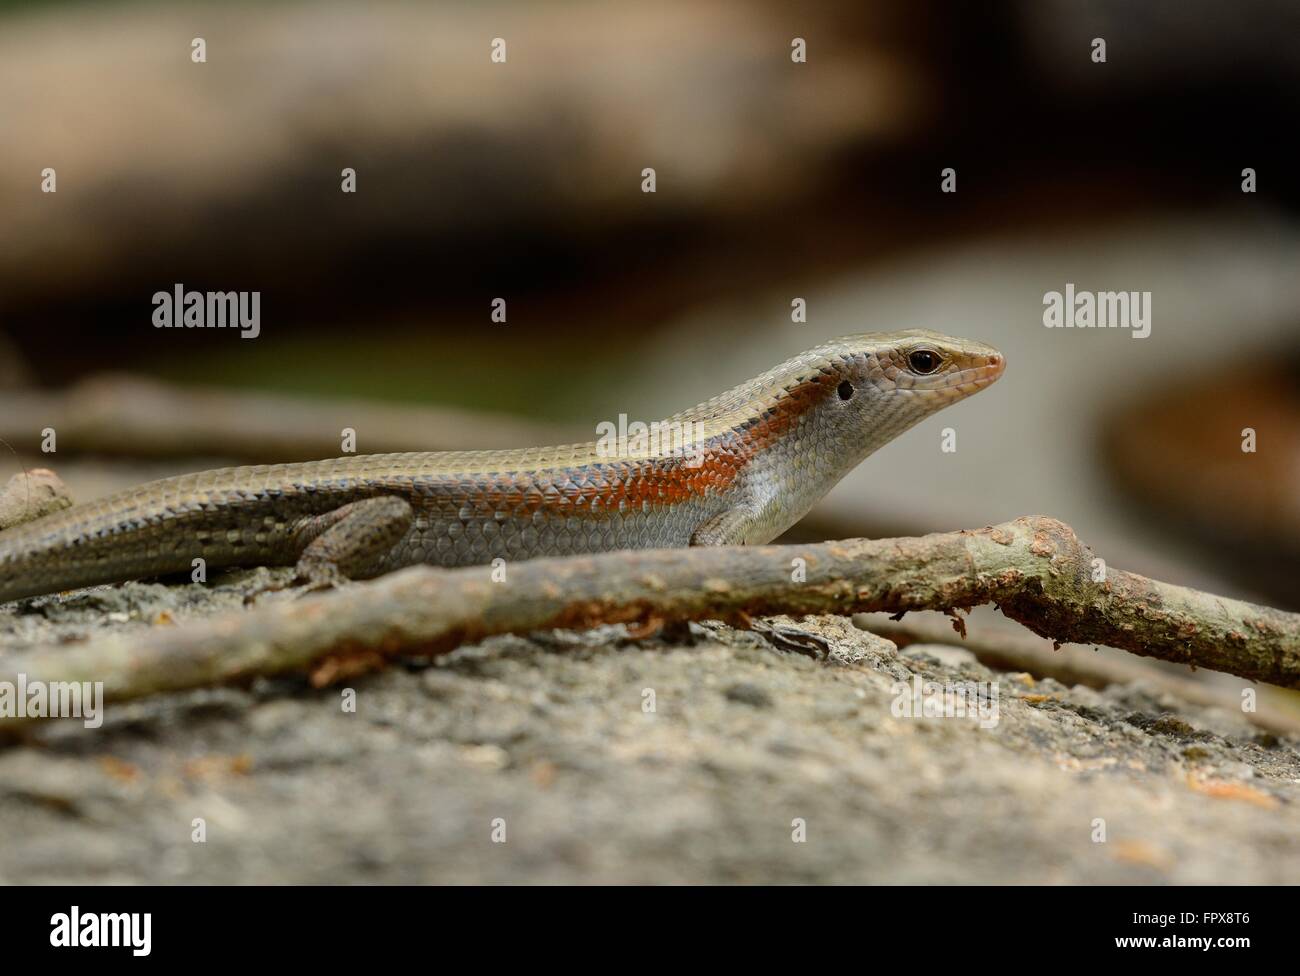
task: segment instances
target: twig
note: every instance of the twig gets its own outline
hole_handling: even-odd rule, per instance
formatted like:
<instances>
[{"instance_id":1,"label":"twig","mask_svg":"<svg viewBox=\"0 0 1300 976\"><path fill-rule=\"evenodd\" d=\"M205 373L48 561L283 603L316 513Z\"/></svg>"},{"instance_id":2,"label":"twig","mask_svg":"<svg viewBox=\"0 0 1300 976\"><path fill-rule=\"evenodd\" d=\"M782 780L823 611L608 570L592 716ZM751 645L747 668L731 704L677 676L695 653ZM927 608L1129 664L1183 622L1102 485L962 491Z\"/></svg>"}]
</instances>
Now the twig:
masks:
<instances>
[{"instance_id":1,"label":"twig","mask_svg":"<svg viewBox=\"0 0 1300 976\"><path fill-rule=\"evenodd\" d=\"M1070 643L1053 650L1052 642L1009 625L991 626L992 621L966 622L971 632L963 639L955 633L951 621L909 615L900 622L881 614L855 614L854 624L904 647L916 643L947 644L969 650L981 663L1000 671L1024 671L1037 678L1053 678L1067 685L1081 684L1095 689L1140 683L1154 691L1170 695L1192 704L1229 710L1261 728L1283 735L1300 734L1300 717L1260 699L1255 711L1242 711L1238 690L1159 669L1136 659L1101 655L1096 648Z\"/></svg>"},{"instance_id":2,"label":"twig","mask_svg":"<svg viewBox=\"0 0 1300 976\"><path fill-rule=\"evenodd\" d=\"M448 571L417 566L365 584L147 635L105 636L78 646L39 647L3 658L0 680L103 681L107 701L313 667L328 676L396 654L437 654L490 635L623 622L717 618L744 624L756 615L965 608L991 602L1033 631L1056 640L1108 644L1135 652L1289 687L1300 687L1300 616L1110 570L1106 583L1092 582L1092 554L1066 525L1048 518L1022 518L999 526L913 538L853 540L807 545L645 551L535 560L510 566L503 582L494 582L488 566ZM807 581L795 570L802 559Z\"/></svg>"}]
</instances>

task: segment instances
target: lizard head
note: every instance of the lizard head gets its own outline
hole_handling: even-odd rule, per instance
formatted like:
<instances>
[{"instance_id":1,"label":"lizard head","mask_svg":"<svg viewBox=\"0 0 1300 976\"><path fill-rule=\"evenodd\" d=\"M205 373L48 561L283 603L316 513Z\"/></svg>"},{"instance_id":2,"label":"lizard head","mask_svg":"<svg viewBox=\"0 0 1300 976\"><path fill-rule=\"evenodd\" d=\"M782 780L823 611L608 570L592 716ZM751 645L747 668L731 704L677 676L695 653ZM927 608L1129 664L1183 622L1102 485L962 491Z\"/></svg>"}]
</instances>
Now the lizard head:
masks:
<instances>
[{"instance_id":1,"label":"lizard head","mask_svg":"<svg viewBox=\"0 0 1300 976\"><path fill-rule=\"evenodd\" d=\"M825 343L810 353L826 393L820 409L837 428L857 431L863 447L871 451L937 411L975 393L996 381L1004 372L1005 360L997 349L977 341L951 337L925 330L906 331L848 336Z\"/></svg>"},{"instance_id":2,"label":"lizard head","mask_svg":"<svg viewBox=\"0 0 1300 976\"><path fill-rule=\"evenodd\" d=\"M701 423L705 430L702 439L742 432L740 454L811 461L816 470L803 488L822 492L868 455L935 412L981 390L1000 378L1005 366L1000 351L978 341L956 338L925 330L851 335L825 342L724 393L666 421ZM788 450L768 451L776 443L792 445Z\"/></svg>"},{"instance_id":3,"label":"lizard head","mask_svg":"<svg viewBox=\"0 0 1300 976\"><path fill-rule=\"evenodd\" d=\"M928 413L975 393L997 380L1005 369L1005 360L997 349L977 341L951 337L926 330L908 330L894 333L858 336L839 341L854 350L861 378L885 395L923 402L929 407Z\"/></svg>"},{"instance_id":4,"label":"lizard head","mask_svg":"<svg viewBox=\"0 0 1300 976\"><path fill-rule=\"evenodd\" d=\"M1004 359L996 349L981 343L920 330L847 336L822 344L671 420L703 423L708 436L721 437L727 449L720 456L743 458L748 482L743 496L754 511L737 507L748 520L741 535L749 544L770 541L804 515L833 485L870 454L927 417L993 383L1003 373Z\"/></svg>"}]
</instances>

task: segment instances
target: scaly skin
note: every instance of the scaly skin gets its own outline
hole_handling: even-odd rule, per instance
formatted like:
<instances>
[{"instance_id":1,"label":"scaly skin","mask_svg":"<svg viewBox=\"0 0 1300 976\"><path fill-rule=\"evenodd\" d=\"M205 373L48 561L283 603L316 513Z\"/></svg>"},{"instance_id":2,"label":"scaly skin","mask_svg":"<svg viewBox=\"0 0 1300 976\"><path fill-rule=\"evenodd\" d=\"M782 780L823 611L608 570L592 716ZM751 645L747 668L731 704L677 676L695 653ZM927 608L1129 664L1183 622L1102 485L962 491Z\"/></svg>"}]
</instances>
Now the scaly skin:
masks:
<instances>
[{"instance_id":1,"label":"scaly skin","mask_svg":"<svg viewBox=\"0 0 1300 976\"><path fill-rule=\"evenodd\" d=\"M842 477L872 452L934 412L993 383L1003 373L1003 357L990 346L922 331L850 336L822 344L703 404L668 419L667 424L699 423L694 456L642 448L610 456L595 443L508 451L370 455L302 463L226 468L161 480L52 514L0 534L0 602L66 589L189 570L198 556L210 567L297 564L303 577L321 580L341 573L360 578L417 563L453 566L606 550L768 542L794 524Z\"/></svg>"}]
</instances>

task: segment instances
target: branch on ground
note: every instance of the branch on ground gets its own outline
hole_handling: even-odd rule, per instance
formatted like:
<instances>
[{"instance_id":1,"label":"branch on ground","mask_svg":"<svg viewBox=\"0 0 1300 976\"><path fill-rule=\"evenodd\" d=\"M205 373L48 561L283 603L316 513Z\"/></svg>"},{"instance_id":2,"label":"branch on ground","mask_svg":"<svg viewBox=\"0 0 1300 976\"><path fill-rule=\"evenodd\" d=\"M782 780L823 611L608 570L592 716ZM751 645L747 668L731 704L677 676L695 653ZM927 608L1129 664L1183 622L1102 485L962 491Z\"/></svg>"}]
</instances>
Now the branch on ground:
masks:
<instances>
[{"instance_id":1,"label":"branch on ground","mask_svg":"<svg viewBox=\"0 0 1300 976\"><path fill-rule=\"evenodd\" d=\"M1280 735L1300 735L1300 718L1283 706L1272 705L1261 696L1254 711L1242 711L1240 689L1232 685L1199 681L1189 674L1155 668L1135 658L1101 653L1096 646L1066 643L1054 648L1051 640L1037 636L1011 624L991 625L992 621L971 622L965 638L955 633L953 619L909 614L901 621L884 614L857 614L852 623L902 647L917 643L959 646L971 652L979 662L999 672L1025 672L1038 679L1052 678L1068 686L1083 685L1096 689L1138 683L1155 694L1172 696L1185 703L1233 711L1254 725Z\"/></svg>"},{"instance_id":2,"label":"branch on ground","mask_svg":"<svg viewBox=\"0 0 1300 976\"><path fill-rule=\"evenodd\" d=\"M1300 687L1300 615L1231 600L1111 569L1105 582L1093 582L1093 555L1068 526L1053 519L1029 517L982 529L886 540L849 540L806 545L630 551L579 557L538 559L508 566L505 581L494 583L490 566L448 570L415 566L372 582L143 635L104 636L79 645L35 648L0 659L0 680L104 681L106 702L309 668L320 683L370 667L394 655L436 655L492 635L621 623L638 624L717 618L744 626L761 615L954 610L992 602L1029 629L1055 641L1113 645L1138 654L1221 671L1286 687Z\"/></svg>"}]
</instances>

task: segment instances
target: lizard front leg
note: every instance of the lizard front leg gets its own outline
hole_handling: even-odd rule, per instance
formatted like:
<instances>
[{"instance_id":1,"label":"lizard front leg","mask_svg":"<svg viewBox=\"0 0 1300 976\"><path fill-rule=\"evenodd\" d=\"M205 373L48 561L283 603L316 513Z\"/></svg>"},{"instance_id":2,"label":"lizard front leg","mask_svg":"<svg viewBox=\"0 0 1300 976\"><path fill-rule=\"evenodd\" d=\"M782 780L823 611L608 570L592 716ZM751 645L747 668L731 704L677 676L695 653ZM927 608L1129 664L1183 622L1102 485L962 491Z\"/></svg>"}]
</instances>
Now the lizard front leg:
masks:
<instances>
[{"instance_id":1,"label":"lizard front leg","mask_svg":"<svg viewBox=\"0 0 1300 976\"><path fill-rule=\"evenodd\" d=\"M744 505L728 509L701 524L692 535L690 545L697 546L744 545L747 532L754 526L757 517L754 511ZM830 643L820 635L800 628L774 625L764 621L757 620L752 622L750 629L778 648L785 650L792 650L810 656L829 656Z\"/></svg>"},{"instance_id":2,"label":"lizard front leg","mask_svg":"<svg viewBox=\"0 0 1300 976\"><path fill-rule=\"evenodd\" d=\"M753 522L754 513L745 505L737 505L707 519L694 530L689 540L689 546L719 546L744 544L745 534ZM666 640L687 645L694 645L696 640L688 621L679 620L661 624L655 633Z\"/></svg>"},{"instance_id":3,"label":"lizard front leg","mask_svg":"<svg viewBox=\"0 0 1300 976\"><path fill-rule=\"evenodd\" d=\"M740 505L728 509L705 521L695 529L688 543L692 546L710 546L743 545L748 531L755 521L755 514L748 506Z\"/></svg>"}]
</instances>

